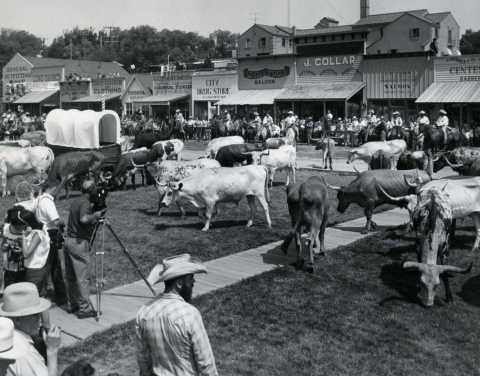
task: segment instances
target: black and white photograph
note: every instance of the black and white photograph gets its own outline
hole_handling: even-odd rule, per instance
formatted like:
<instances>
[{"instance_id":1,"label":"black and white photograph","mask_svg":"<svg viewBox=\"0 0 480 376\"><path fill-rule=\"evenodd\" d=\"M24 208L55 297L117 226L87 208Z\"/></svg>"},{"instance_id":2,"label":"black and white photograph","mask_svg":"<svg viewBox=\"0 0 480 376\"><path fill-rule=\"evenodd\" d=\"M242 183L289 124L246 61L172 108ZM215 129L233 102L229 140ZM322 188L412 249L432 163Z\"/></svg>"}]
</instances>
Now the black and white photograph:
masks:
<instances>
[{"instance_id":1,"label":"black and white photograph","mask_svg":"<svg viewBox=\"0 0 480 376\"><path fill-rule=\"evenodd\" d=\"M480 376L480 64L480 0L0 0L0 376Z\"/></svg>"}]
</instances>

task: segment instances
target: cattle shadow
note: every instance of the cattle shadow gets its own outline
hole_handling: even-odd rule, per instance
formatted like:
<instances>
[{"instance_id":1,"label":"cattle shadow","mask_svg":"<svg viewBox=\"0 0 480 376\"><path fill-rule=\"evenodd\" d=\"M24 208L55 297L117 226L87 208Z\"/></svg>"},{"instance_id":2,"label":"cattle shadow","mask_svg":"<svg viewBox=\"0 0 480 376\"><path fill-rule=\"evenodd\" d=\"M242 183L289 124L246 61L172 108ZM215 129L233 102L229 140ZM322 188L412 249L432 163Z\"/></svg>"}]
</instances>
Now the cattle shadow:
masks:
<instances>
[{"instance_id":1,"label":"cattle shadow","mask_svg":"<svg viewBox=\"0 0 480 376\"><path fill-rule=\"evenodd\" d=\"M160 216L157 215L158 211L155 209L144 208L140 209L137 209L137 212L141 213L148 216L156 217L160 218L164 217L171 218L181 218L181 213L178 211L168 211L162 212ZM186 211L185 214L186 217L193 217L198 216L198 212L194 211Z\"/></svg>"},{"instance_id":2,"label":"cattle shadow","mask_svg":"<svg viewBox=\"0 0 480 376\"><path fill-rule=\"evenodd\" d=\"M418 291L418 272L403 269L400 262L393 262L393 263L384 265L381 270L380 277L384 285L395 290L400 295L387 297L381 300L378 305L382 306L393 301L402 301L406 303L417 305L421 303L417 295Z\"/></svg>"},{"instance_id":3,"label":"cattle shadow","mask_svg":"<svg viewBox=\"0 0 480 376\"><path fill-rule=\"evenodd\" d=\"M468 304L476 307L480 307L480 293L479 295L480 287L480 275L477 275L468 279L463 285L461 290L458 294L459 298L460 297Z\"/></svg>"},{"instance_id":4,"label":"cattle shadow","mask_svg":"<svg viewBox=\"0 0 480 376\"><path fill-rule=\"evenodd\" d=\"M389 248L390 249L386 252L373 252L373 253L389 258L393 261L397 261L398 262L402 261L405 259L405 255L414 255L416 261L416 255L415 248L414 244L407 244L403 245Z\"/></svg>"},{"instance_id":5,"label":"cattle shadow","mask_svg":"<svg viewBox=\"0 0 480 376\"><path fill-rule=\"evenodd\" d=\"M295 266L296 258L295 241L292 242L286 254L282 251L280 245L274 248L261 255L264 264L274 265L281 266Z\"/></svg>"},{"instance_id":6,"label":"cattle shadow","mask_svg":"<svg viewBox=\"0 0 480 376\"><path fill-rule=\"evenodd\" d=\"M333 227L337 230L350 232L361 233L364 229L365 227L363 223L361 226L330 226L328 227ZM377 225L376 229L373 231L365 235L371 235L384 230L387 230L392 227L389 226Z\"/></svg>"},{"instance_id":7,"label":"cattle shadow","mask_svg":"<svg viewBox=\"0 0 480 376\"><path fill-rule=\"evenodd\" d=\"M162 230L167 230L171 228L196 228L201 229L204 225L203 221L200 221L192 223L158 223L154 226L155 230L164 231ZM221 220L217 221L212 221L210 225L210 230L222 228L245 227L248 221L245 220Z\"/></svg>"}]
</instances>

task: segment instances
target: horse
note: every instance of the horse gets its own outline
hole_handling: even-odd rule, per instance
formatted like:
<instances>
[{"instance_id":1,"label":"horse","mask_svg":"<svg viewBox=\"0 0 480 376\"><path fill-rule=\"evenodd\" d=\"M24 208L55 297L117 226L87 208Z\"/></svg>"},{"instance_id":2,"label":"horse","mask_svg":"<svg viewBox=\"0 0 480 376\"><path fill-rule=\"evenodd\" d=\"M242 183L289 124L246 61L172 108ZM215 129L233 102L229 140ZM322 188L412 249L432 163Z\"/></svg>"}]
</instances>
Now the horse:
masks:
<instances>
[{"instance_id":1,"label":"horse","mask_svg":"<svg viewBox=\"0 0 480 376\"><path fill-rule=\"evenodd\" d=\"M215 118L211 120L212 125L211 130L211 134L212 138L224 137L228 135L228 130L226 125L224 121L223 120L218 118Z\"/></svg>"},{"instance_id":2,"label":"horse","mask_svg":"<svg viewBox=\"0 0 480 376\"><path fill-rule=\"evenodd\" d=\"M447 142L445 146L444 134L442 129L433 125L429 125L424 127L424 151L429 152L436 152L445 148L445 149L450 150L455 148L461 146L467 142L465 135L457 129L455 128L447 132Z\"/></svg>"},{"instance_id":3,"label":"horse","mask_svg":"<svg viewBox=\"0 0 480 376\"><path fill-rule=\"evenodd\" d=\"M380 122L376 125L370 122L369 122L366 127L362 128L359 133L358 137L361 143L364 143L372 141L383 141L387 140L387 131L386 126L384 122Z\"/></svg>"}]
</instances>

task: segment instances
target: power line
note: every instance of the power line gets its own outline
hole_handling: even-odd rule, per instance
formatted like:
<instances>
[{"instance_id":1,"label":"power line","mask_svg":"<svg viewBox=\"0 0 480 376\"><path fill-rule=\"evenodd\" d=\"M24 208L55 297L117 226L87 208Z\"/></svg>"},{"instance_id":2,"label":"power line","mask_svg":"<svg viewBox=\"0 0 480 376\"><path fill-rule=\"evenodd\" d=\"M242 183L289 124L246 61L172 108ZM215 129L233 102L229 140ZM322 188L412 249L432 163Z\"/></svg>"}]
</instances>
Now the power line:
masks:
<instances>
[{"instance_id":1,"label":"power line","mask_svg":"<svg viewBox=\"0 0 480 376\"><path fill-rule=\"evenodd\" d=\"M251 14L250 12L251 18L254 22L254 24L257 24L257 22L260 17L259 18L260 14L259 12L252 12Z\"/></svg>"}]
</instances>

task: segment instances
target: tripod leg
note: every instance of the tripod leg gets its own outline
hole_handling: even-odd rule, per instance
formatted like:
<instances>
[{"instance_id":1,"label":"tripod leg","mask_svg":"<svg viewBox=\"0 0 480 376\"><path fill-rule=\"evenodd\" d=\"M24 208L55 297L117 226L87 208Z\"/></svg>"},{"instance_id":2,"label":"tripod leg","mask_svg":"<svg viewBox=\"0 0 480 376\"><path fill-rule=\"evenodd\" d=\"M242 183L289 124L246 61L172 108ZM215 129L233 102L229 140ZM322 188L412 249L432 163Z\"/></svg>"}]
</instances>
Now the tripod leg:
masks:
<instances>
[{"instance_id":1,"label":"tripod leg","mask_svg":"<svg viewBox=\"0 0 480 376\"><path fill-rule=\"evenodd\" d=\"M96 321L98 321L101 314L101 299L102 289L101 284L103 284L103 273L99 279L99 273L98 268L99 270L98 259L98 252L95 252L94 259L95 274L96 300L97 305L96 314ZM89 244L90 253L92 251L94 242L100 226L102 226L105 224L102 222L96 222ZM100 253L103 255L104 250L102 249ZM103 265L100 266L103 268Z\"/></svg>"},{"instance_id":2,"label":"tripod leg","mask_svg":"<svg viewBox=\"0 0 480 376\"><path fill-rule=\"evenodd\" d=\"M110 223L105 222L104 224L106 225L120 246L121 246L122 250L143 280L154 296L157 295L155 291L141 271L135 261L131 256L127 249L121 240L117 235L111 226Z\"/></svg>"}]
</instances>

